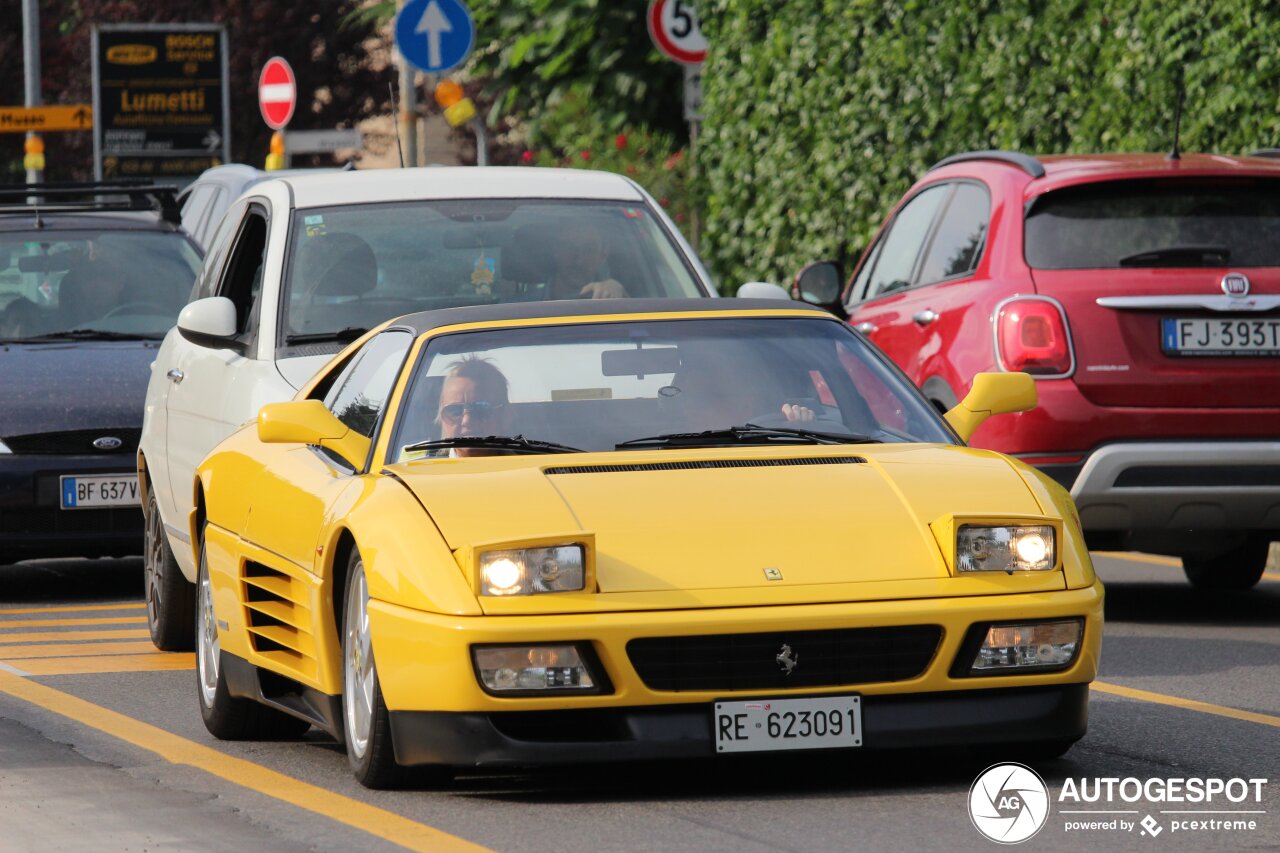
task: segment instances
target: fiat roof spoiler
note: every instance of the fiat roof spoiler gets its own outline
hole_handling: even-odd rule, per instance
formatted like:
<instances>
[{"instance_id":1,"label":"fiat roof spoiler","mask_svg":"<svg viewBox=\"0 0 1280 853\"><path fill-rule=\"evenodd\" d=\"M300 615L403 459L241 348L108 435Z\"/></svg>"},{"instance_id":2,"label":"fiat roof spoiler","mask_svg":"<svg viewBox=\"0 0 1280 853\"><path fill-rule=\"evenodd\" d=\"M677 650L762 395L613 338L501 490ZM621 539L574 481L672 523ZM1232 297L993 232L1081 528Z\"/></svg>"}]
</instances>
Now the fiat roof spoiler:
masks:
<instances>
[{"instance_id":1,"label":"fiat roof spoiler","mask_svg":"<svg viewBox=\"0 0 1280 853\"><path fill-rule=\"evenodd\" d=\"M1043 164L1034 157L1023 153L999 150L981 150L955 154L945 158L932 166L929 171L956 163L984 160L1002 162L1017 167L1033 178L1042 178L1046 173Z\"/></svg>"}]
</instances>

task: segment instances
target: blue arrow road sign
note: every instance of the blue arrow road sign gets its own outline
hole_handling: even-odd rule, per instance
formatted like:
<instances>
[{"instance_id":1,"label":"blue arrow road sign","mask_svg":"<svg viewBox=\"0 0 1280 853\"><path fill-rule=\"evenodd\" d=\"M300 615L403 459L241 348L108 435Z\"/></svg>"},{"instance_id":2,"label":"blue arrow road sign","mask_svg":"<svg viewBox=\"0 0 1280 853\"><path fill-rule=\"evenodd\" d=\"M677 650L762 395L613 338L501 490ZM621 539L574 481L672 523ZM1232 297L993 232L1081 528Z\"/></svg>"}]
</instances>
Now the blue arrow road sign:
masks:
<instances>
[{"instance_id":1,"label":"blue arrow road sign","mask_svg":"<svg viewBox=\"0 0 1280 853\"><path fill-rule=\"evenodd\" d=\"M423 71L430 73L445 72L457 66L467 57L474 43L475 27L468 9L460 0L409 0L399 12L395 24L396 47L408 62Z\"/></svg>"}]
</instances>

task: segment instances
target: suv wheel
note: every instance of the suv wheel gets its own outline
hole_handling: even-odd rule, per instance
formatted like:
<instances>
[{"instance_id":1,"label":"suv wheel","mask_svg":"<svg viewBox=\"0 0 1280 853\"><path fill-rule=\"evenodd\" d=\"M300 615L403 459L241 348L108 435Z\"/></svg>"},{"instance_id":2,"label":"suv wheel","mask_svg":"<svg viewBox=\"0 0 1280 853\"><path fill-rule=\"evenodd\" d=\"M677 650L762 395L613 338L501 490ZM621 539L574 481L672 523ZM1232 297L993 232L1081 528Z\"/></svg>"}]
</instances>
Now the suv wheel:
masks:
<instances>
[{"instance_id":1,"label":"suv wheel","mask_svg":"<svg viewBox=\"0 0 1280 853\"><path fill-rule=\"evenodd\" d=\"M1189 581L1198 588L1224 590L1245 590L1253 587L1260 579L1267 563L1270 547L1270 535L1250 534L1239 545L1220 555L1205 559L1183 558L1184 571Z\"/></svg>"},{"instance_id":2,"label":"suv wheel","mask_svg":"<svg viewBox=\"0 0 1280 853\"><path fill-rule=\"evenodd\" d=\"M169 545L153 487L149 488L145 519L144 577L148 624L152 641L157 648L163 651L189 651L195 646L195 587L183 576Z\"/></svg>"}]
</instances>

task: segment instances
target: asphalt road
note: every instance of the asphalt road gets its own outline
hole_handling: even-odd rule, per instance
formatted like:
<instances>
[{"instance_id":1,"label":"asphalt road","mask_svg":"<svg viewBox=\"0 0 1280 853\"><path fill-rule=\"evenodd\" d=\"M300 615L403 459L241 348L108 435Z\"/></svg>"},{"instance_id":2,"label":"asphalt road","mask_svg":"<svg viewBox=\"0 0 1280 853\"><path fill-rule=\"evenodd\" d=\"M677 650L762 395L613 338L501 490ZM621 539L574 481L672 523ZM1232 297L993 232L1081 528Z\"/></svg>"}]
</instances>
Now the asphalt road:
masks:
<instances>
[{"instance_id":1,"label":"asphalt road","mask_svg":"<svg viewBox=\"0 0 1280 853\"><path fill-rule=\"evenodd\" d=\"M301 743L221 743L208 736L198 716L191 656L157 654L146 638L139 560L35 562L0 568L0 850L273 850L490 849L502 851L779 850L783 851L992 849L968 815L969 792L979 773L1003 756L928 752L883 758L814 755L462 776L449 787L369 792L351 778L344 753L315 732ZM1047 782L1050 813L1026 849L1280 849L1280 572L1274 566L1251 593L1210 595L1192 589L1169 559L1139 555L1094 555L1108 589L1102 673L1092 692L1089 734L1062 759L1031 764ZM1156 801L1175 779L1222 779L1226 788L1209 803ZM1110 802L1063 799L1070 788L1088 794L1107 777L1119 780ZM1267 779L1238 803L1230 779ZM1152 796L1125 800L1141 784Z\"/></svg>"}]
</instances>

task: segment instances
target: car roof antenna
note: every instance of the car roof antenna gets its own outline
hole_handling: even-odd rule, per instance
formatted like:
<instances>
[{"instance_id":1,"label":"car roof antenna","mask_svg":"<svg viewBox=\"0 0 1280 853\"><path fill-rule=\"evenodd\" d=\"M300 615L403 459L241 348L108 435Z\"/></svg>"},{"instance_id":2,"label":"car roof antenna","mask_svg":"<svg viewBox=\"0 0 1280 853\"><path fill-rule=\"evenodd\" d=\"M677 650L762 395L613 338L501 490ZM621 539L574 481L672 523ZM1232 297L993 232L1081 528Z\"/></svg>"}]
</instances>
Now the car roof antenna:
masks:
<instances>
[{"instance_id":1,"label":"car roof antenna","mask_svg":"<svg viewBox=\"0 0 1280 853\"><path fill-rule=\"evenodd\" d=\"M405 164L399 131L399 112L392 83L388 82L388 86L389 94L393 111L393 123L395 130L396 141L400 167L404 168Z\"/></svg>"},{"instance_id":2,"label":"car roof antenna","mask_svg":"<svg viewBox=\"0 0 1280 853\"><path fill-rule=\"evenodd\" d=\"M1180 148L1180 127L1185 91L1183 69L1179 66L1177 78L1177 98L1175 110L1175 126L1172 152L1168 155L1168 159L1176 161L1181 159Z\"/></svg>"}]
</instances>

